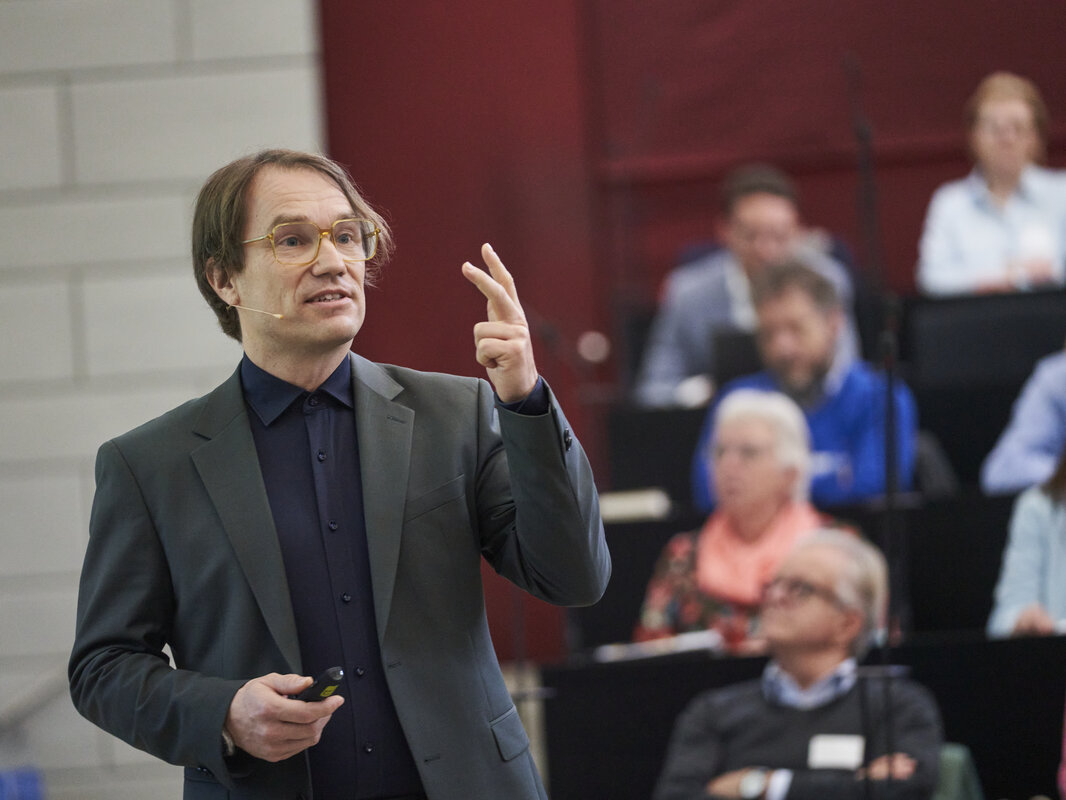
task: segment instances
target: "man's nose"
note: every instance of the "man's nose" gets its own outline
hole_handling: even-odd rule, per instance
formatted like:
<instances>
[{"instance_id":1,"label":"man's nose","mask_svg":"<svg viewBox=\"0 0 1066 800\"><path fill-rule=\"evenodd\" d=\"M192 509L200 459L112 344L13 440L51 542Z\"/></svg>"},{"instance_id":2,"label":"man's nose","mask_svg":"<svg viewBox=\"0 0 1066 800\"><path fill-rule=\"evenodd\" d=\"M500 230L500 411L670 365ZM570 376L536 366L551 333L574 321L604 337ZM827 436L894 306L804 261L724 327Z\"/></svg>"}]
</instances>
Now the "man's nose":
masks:
<instances>
[{"instance_id":1,"label":"man's nose","mask_svg":"<svg viewBox=\"0 0 1066 800\"><path fill-rule=\"evenodd\" d=\"M345 263L334 243L331 234L327 232L321 232L320 237L318 254L313 266L315 272L331 273L336 272L343 272L345 268Z\"/></svg>"}]
</instances>

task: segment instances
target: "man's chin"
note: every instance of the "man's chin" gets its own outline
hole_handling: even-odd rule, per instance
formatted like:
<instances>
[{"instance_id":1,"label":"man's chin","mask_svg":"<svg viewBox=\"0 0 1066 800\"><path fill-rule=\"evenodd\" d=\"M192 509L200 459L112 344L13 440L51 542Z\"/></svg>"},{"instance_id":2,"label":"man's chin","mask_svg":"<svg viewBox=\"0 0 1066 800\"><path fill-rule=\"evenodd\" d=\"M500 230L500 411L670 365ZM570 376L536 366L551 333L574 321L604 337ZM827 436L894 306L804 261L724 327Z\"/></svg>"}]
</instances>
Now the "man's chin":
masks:
<instances>
[{"instance_id":1,"label":"man's chin","mask_svg":"<svg viewBox=\"0 0 1066 800\"><path fill-rule=\"evenodd\" d=\"M791 397L796 398L807 397L814 389L815 381L808 375L803 376L778 376L778 380L783 391Z\"/></svg>"}]
</instances>

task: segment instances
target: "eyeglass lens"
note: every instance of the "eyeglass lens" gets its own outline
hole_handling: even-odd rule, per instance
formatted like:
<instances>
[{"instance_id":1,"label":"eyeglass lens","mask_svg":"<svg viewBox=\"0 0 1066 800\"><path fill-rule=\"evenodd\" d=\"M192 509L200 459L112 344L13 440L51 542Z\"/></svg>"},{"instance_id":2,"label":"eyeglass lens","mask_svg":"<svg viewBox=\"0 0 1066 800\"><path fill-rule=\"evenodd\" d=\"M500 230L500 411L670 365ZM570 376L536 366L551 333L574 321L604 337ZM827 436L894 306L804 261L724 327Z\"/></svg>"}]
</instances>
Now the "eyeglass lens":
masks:
<instances>
[{"instance_id":1,"label":"eyeglass lens","mask_svg":"<svg viewBox=\"0 0 1066 800\"><path fill-rule=\"evenodd\" d=\"M272 240L276 258L282 264L300 265L309 263L317 257L322 237L331 233L324 233L314 224L307 222L278 224L272 231ZM367 220L345 219L334 222L331 232L332 241L343 259L350 261L370 260L376 252L377 236L374 228Z\"/></svg>"}]
</instances>

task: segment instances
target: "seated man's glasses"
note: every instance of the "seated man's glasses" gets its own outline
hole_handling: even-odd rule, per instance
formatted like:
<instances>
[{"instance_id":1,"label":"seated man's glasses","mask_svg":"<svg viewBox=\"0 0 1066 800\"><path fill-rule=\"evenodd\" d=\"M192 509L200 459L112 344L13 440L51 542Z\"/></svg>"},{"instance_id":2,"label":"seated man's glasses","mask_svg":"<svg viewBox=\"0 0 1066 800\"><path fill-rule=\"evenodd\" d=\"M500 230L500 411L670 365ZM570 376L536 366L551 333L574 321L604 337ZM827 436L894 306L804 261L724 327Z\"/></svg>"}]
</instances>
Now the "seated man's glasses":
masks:
<instances>
[{"instance_id":1,"label":"seated man's glasses","mask_svg":"<svg viewBox=\"0 0 1066 800\"><path fill-rule=\"evenodd\" d=\"M337 219L329 229L321 229L311 222L289 222L278 224L268 234L240 242L246 244L264 240L270 241L275 258L280 264L290 266L305 266L314 262L318 256L322 239L328 236L344 262L358 262L371 260L376 252L380 228L370 220L355 218Z\"/></svg>"},{"instance_id":2,"label":"seated man's glasses","mask_svg":"<svg viewBox=\"0 0 1066 800\"><path fill-rule=\"evenodd\" d=\"M807 581L796 578L778 577L766 584L763 590L763 603L772 600L784 601L789 604L796 604L807 600L812 597L819 597L832 605L845 610L847 607L834 591L825 587L818 586Z\"/></svg>"}]
</instances>

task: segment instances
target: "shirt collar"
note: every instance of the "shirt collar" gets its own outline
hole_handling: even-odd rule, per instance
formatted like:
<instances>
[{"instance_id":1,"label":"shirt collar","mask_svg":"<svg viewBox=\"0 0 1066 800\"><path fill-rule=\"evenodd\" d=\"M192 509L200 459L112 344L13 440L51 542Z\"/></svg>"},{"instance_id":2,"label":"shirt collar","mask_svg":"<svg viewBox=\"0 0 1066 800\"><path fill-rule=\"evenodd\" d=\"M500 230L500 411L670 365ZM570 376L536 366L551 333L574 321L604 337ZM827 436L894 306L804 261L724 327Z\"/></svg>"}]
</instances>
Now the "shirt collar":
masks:
<instances>
[{"instance_id":1,"label":"shirt collar","mask_svg":"<svg viewBox=\"0 0 1066 800\"><path fill-rule=\"evenodd\" d=\"M835 346L834 354L830 368L822 382L823 390L823 397L834 396L841 390L845 379L854 362L854 358L849 355L843 347ZM840 336L845 336L846 332L842 330Z\"/></svg>"},{"instance_id":2,"label":"shirt collar","mask_svg":"<svg viewBox=\"0 0 1066 800\"><path fill-rule=\"evenodd\" d=\"M991 197L987 182L976 166L968 175L965 180L967 188L975 200L979 202L992 203ZM1022 171L1014 195L1026 199L1032 199L1034 192L1034 184L1038 179L1038 168L1032 165L1027 165Z\"/></svg>"},{"instance_id":3,"label":"shirt collar","mask_svg":"<svg viewBox=\"0 0 1066 800\"><path fill-rule=\"evenodd\" d=\"M730 309L733 323L739 328L746 331L753 331L757 326L757 317L753 302L750 279L744 269L730 251L725 262L724 273L726 288L730 301Z\"/></svg>"},{"instance_id":4,"label":"shirt collar","mask_svg":"<svg viewBox=\"0 0 1066 800\"><path fill-rule=\"evenodd\" d=\"M300 387L289 383L260 368L245 354L241 360L240 375L245 397L248 404L266 426L270 426L297 398L310 393ZM332 397L349 409L353 407L351 388L351 366L350 359L346 357L334 371L318 388L314 393L324 393Z\"/></svg>"},{"instance_id":5,"label":"shirt collar","mask_svg":"<svg viewBox=\"0 0 1066 800\"><path fill-rule=\"evenodd\" d=\"M798 709L811 709L826 705L851 690L857 679L857 665L854 658L847 658L831 673L808 688L804 689L775 661L771 661L765 668L762 678L762 690L767 701L786 707Z\"/></svg>"}]
</instances>

